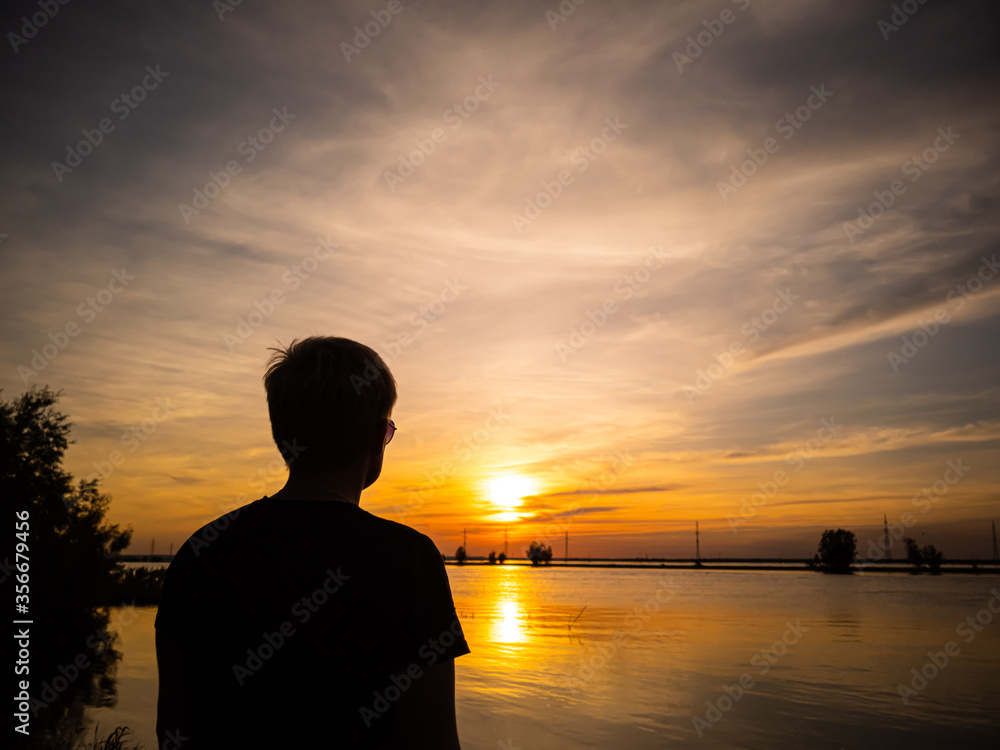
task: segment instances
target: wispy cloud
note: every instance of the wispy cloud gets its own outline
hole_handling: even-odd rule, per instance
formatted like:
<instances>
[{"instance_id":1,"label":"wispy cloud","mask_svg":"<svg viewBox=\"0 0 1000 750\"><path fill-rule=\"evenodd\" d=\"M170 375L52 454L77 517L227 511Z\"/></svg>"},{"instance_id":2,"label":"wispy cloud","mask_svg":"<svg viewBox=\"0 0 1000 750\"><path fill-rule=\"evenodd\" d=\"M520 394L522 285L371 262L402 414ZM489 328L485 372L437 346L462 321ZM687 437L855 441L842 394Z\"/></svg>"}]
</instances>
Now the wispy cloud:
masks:
<instances>
[{"instance_id":1,"label":"wispy cloud","mask_svg":"<svg viewBox=\"0 0 1000 750\"><path fill-rule=\"evenodd\" d=\"M996 86L1000 61L991 33L998 12L991 2L928 4L886 41L878 28L886 3L732 3L736 20L681 71L675 59L720 11L718 3L583 5L553 31L542 6L409 4L361 53L346 61L342 48L371 7L305 1L241 6L221 22L210 5L112 3L100 11L72 3L16 53L7 46L5 100L18 103L5 124L0 201L5 397L38 382L63 388L77 438L69 468L82 476L117 447L126 425L147 418L155 398L173 398L179 408L106 481L118 519L136 526L136 539L183 537L237 498L262 494L246 480L274 460L260 380L269 345L316 332L352 336L382 351L400 384L399 435L366 505L385 514L450 460L455 467L411 521L447 546L489 510L484 483L502 473L528 473L539 482L536 512L560 519L582 495L622 497L611 518L594 518L612 536L645 533L650 519L666 528L684 518L721 519L769 461L781 461L833 414L846 427L789 491L805 505L835 476L902 499L914 469L960 450L983 467L955 514L975 515L1000 484L988 456L997 446L1000 279L985 277L959 308L952 293L1000 250ZM949 319L895 372L889 355L942 308ZM122 120L113 106L156 66L168 74ZM844 233L898 179L905 187L859 237ZM88 322L86 307L123 267L135 278ZM475 442L489 408L511 414L501 429ZM52 168L69 150L90 151L60 182ZM839 522L867 522L877 507L858 501ZM97 147L78 147L104 118L114 125ZM735 171L747 179L723 200L717 186ZM767 311L783 290L797 298L780 316ZM961 136L931 156L940 127ZM663 265L641 272L652 248L663 248ZM823 524L819 513L769 523ZM684 390L703 377L709 386L689 401ZM807 103L820 86L831 93L818 109ZM315 264L320 237L337 247ZM613 468L616 452L630 456L627 472ZM187 222L179 205L205 204ZM281 485L281 471L266 474L269 492ZM444 304L449 283L465 290Z\"/></svg>"}]
</instances>

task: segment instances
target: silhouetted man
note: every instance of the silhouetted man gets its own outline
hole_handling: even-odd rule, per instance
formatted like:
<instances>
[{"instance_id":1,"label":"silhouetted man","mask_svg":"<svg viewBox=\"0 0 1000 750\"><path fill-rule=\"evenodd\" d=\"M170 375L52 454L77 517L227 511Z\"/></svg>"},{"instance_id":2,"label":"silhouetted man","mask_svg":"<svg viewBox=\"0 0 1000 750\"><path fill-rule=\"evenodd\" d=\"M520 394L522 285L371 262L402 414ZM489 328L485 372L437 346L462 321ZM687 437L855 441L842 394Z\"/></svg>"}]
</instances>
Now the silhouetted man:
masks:
<instances>
[{"instance_id":1,"label":"silhouetted man","mask_svg":"<svg viewBox=\"0 0 1000 750\"><path fill-rule=\"evenodd\" d=\"M382 359L370 348L344 338L312 337L275 352L264 377L273 436L290 470L283 489L220 517L190 537L170 564L155 625L160 684L157 731L162 750L209 748L458 748L454 691L454 658L470 652L455 610L442 556L429 538L406 526L373 516L359 507L361 491L379 478L385 448L396 429L390 414L396 399L396 384Z\"/></svg>"}]
</instances>

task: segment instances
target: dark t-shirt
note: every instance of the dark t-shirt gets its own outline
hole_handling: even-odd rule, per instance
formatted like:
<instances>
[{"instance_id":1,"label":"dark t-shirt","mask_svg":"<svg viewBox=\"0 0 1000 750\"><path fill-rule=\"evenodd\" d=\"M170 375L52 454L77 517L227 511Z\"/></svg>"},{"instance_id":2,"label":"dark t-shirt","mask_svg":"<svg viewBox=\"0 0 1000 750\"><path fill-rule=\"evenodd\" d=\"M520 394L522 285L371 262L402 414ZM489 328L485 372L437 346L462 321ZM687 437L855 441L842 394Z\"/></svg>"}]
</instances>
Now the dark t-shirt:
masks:
<instances>
[{"instance_id":1,"label":"dark t-shirt","mask_svg":"<svg viewBox=\"0 0 1000 750\"><path fill-rule=\"evenodd\" d=\"M231 512L202 528L185 543L169 567L156 620L160 694L157 726L161 742L175 736L186 750L205 747L314 747L319 748L392 747L398 738L397 701L429 665L470 653L457 616L441 555L430 538L404 525L379 518L350 503L276 500L267 497Z\"/></svg>"}]
</instances>

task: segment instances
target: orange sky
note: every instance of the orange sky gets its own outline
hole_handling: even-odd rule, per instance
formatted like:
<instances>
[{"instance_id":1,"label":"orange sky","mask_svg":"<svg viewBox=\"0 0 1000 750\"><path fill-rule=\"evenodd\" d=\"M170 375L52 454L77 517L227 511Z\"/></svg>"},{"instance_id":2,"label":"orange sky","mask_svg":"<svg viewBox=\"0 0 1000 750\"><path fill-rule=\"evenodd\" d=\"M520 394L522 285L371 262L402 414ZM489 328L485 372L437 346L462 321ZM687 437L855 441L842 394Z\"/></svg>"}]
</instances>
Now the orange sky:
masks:
<instances>
[{"instance_id":1,"label":"orange sky","mask_svg":"<svg viewBox=\"0 0 1000 750\"><path fill-rule=\"evenodd\" d=\"M884 39L882 3L740 2L584 5L556 21L545 6L405 4L367 45L349 50L373 10L363 3L242 5L219 20L212 9L157 4L102 13L72 4L9 57L8 101L22 102L3 147L2 280L4 349L0 385L9 399L34 383L64 390L60 405L75 425L66 468L80 477L101 471L115 521L135 527L134 552L164 551L222 512L281 487L285 474L270 438L261 379L269 345L316 333L352 337L379 350L400 384L394 437L381 480L363 495L363 508L417 527L451 555L467 530L471 555L502 549L504 520L517 556L532 538L548 538L559 556L567 528L573 556L692 556L697 519L705 555L810 555L824 528L844 526L867 538L911 513L906 533L955 557L991 555L990 520L1000 515L997 217L996 63L985 25L956 5L928 5ZM534 483L512 517L489 496L488 482L512 474ZM961 50L940 32L959 28Z\"/></svg>"}]
</instances>

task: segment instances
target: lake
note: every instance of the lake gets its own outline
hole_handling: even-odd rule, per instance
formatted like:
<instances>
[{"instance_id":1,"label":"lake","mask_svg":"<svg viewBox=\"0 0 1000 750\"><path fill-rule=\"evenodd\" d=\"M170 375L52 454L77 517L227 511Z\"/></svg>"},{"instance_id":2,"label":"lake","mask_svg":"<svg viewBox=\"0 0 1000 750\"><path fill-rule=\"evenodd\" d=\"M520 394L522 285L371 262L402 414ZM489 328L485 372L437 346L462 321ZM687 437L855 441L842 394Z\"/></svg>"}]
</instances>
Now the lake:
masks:
<instances>
[{"instance_id":1,"label":"lake","mask_svg":"<svg viewBox=\"0 0 1000 750\"><path fill-rule=\"evenodd\" d=\"M504 565L447 567L455 600L472 652L456 661L458 721L463 748L717 748L1000 747L1000 578L994 575L913 576L893 573L832 576L803 572L557 568ZM117 706L88 710L87 716L105 729L127 723L145 748L155 748L156 668L153 625L156 607L139 608L133 622L121 630Z\"/></svg>"}]
</instances>

